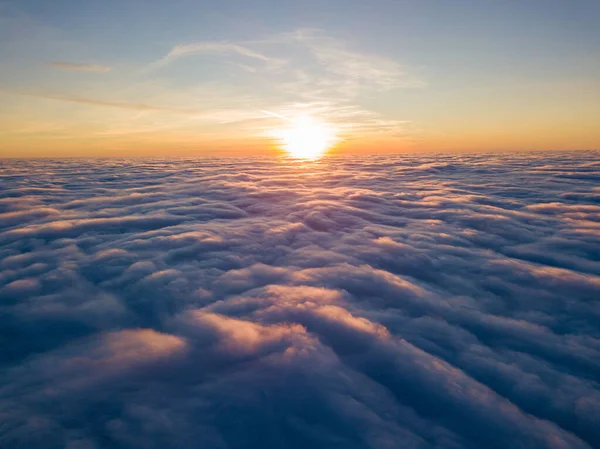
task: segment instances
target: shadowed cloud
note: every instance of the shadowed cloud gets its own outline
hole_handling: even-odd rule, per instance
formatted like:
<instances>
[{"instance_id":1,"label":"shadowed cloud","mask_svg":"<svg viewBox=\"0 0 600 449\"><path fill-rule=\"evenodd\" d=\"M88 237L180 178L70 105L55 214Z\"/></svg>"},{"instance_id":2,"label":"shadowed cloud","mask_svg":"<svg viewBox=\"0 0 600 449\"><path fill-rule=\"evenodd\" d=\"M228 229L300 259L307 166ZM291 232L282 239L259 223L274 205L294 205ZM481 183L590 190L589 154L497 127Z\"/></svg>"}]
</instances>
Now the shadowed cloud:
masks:
<instances>
[{"instance_id":1,"label":"shadowed cloud","mask_svg":"<svg viewBox=\"0 0 600 449\"><path fill-rule=\"evenodd\" d=\"M0 310L0 387L0 447L97 448L332 448L593 448L599 446L600 392L600 247L596 182L600 172L597 152L567 154L344 157L301 162L270 159L92 160L3 161L0 170Z\"/></svg>"}]
</instances>

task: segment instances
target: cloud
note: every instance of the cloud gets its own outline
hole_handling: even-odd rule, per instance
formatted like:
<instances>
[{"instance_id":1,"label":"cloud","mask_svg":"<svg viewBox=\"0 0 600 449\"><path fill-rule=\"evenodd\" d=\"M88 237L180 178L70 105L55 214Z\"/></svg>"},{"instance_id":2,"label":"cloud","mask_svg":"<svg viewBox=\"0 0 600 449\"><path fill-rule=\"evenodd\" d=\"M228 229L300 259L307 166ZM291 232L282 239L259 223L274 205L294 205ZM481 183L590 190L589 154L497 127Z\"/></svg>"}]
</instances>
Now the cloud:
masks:
<instances>
[{"instance_id":1,"label":"cloud","mask_svg":"<svg viewBox=\"0 0 600 449\"><path fill-rule=\"evenodd\" d=\"M72 138L78 131L87 130L98 142L119 139L122 145L131 146L133 141L164 142L193 144L200 130L211 148L226 147L231 152L231 142L249 138L249 145L264 146L265 141L274 141L277 129L287 126L286 119L293 121L307 115L332 130L340 142L372 138L384 140L411 139L419 127L408 118L374 111L372 105L378 103L377 96L392 94L395 89L420 87L424 84L412 74L412 69L390 57L355 45L351 40L332 37L319 30L300 29L290 33L273 34L259 40L234 40L175 43L153 62L123 75L134 82L123 84L125 78L114 79L94 92L49 91L45 89L19 89L0 93L28 97L46 119L14 116L14 123L4 130L18 139L42 133L55 139ZM110 67L73 62L54 61L45 63L50 67L67 70L104 72ZM49 116L44 103L39 100L50 100L64 103L67 113ZM100 107L136 113L101 117ZM203 72L202 80L190 76L197 69ZM194 70L181 70L183 61L194 66ZM173 75L186 78L184 82L171 83ZM90 114L79 114L84 107L90 110ZM69 112L69 105L78 109ZM259 111L270 111L275 114L265 114Z\"/></svg>"},{"instance_id":2,"label":"cloud","mask_svg":"<svg viewBox=\"0 0 600 449\"><path fill-rule=\"evenodd\" d=\"M0 395L0 447L196 447L199 440L206 448L397 448L591 448L599 446L600 276L597 190L598 152L565 154L332 157L309 163L270 159L8 160L2 165L0 203Z\"/></svg>"},{"instance_id":3,"label":"cloud","mask_svg":"<svg viewBox=\"0 0 600 449\"><path fill-rule=\"evenodd\" d=\"M324 67L327 75L318 82L323 86L340 88L349 95L355 94L363 89L390 90L399 87L421 87L422 83L408 77L403 68L398 62L391 58L371 53L365 53L350 49L347 44L341 40L330 37L319 30L301 29L293 33L291 39L308 48L318 64Z\"/></svg>"},{"instance_id":4,"label":"cloud","mask_svg":"<svg viewBox=\"0 0 600 449\"><path fill-rule=\"evenodd\" d=\"M178 59L200 54L205 54L236 55L260 61L264 63L271 63L278 60L267 56L238 43L226 42L195 42L197 43L181 44L175 45L166 56L152 64L149 68L158 68L166 65ZM245 66L246 70L250 66Z\"/></svg>"},{"instance_id":5,"label":"cloud","mask_svg":"<svg viewBox=\"0 0 600 449\"><path fill-rule=\"evenodd\" d=\"M199 111L150 105L142 103L136 103L113 101L109 101L77 96L68 94L51 93L13 92L10 94L15 94L30 97L75 103L80 104L94 106L107 107L142 112L165 112L173 114L181 114L188 115L197 114Z\"/></svg>"},{"instance_id":6,"label":"cloud","mask_svg":"<svg viewBox=\"0 0 600 449\"><path fill-rule=\"evenodd\" d=\"M146 69L152 71L191 57L202 55L212 55L211 65L222 63L231 73L230 67L236 67L244 72L244 86L252 97L256 91L267 92L251 101L256 109L273 111L266 116L295 117L303 115L315 116L333 124L343 139L353 135L370 136L405 137L410 133L411 121L382 116L358 104L357 99L363 95L374 95L400 88L420 88L425 84L411 74L398 62L392 58L374 53L353 49L351 43L328 35L321 30L309 29L299 29L292 32L271 35L258 40L224 41L207 41L174 45L166 55L149 65ZM259 122L252 131L268 131L272 126Z\"/></svg>"},{"instance_id":7,"label":"cloud","mask_svg":"<svg viewBox=\"0 0 600 449\"><path fill-rule=\"evenodd\" d=\"M57 61L46 62L46 65L55 68L64 70L79 71L87 72L104 73L111 71L111 67L101 65L84 63L80 63Z\"/></svg>"},{"instance_id":8,"label":"cloud","mask_svg":"<svg viewBox=\"0 0 600 449\"><path fill-rule=\"evenodd\" d=\"M422 83L408 77L400 64L392 58L349 49L347 43L342 40L331 37L317 29L298 29L293 32L269 36L259 40L233 42L211 41L175 45L166 56L151 64L151 68L162 67L182 58L202 54L215 54L225 57L242 57L249 62L253 60L262 63L262 67L256 67L241 63L235 64L247 71L264 73L266 71L288 80L281 81L282 86L291 91L300 86L306 95L322 95L321 91L326 89L335 95L353 96L363 89L388 90L398 87L422 86Z\"/></svg>"}]
</instances>

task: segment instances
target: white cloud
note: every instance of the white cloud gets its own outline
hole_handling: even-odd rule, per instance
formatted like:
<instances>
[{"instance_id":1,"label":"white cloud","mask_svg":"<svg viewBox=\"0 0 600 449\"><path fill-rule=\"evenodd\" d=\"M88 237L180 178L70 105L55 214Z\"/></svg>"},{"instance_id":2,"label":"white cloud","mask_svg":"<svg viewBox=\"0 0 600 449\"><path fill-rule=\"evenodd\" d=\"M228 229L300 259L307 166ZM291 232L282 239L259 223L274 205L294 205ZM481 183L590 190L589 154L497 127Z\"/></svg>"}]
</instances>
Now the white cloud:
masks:
<instances>
[{"instance_id":1,"label":"white cloud","mask_svg":"<svg viewBox=\"0 0 600 449\"><path fill-rule=\"evenodd\" d=\"M111 71L111 67L106 66L102 65L83 63L79 63L58 61L53 61L45 64L49 66L60 69L67 70L88 72L105 73Z\"/></svg>"},{"instance_id":2,"label":"white cloud","mask_svg":"<svg viewBox=\"0 0 600 449\"><path fill-rule=\"evenodd\" d=\"M200 54L205 54L236 55L260 61L264 63L268 63L279 62L280 60L272 58L253 50L239 43L225 42L195 42L197 43L179 44L172 48L170 52L163 58L150 65L150 68L156 68L164 66L177 60L182 58Z\"/></svg>"},{"instance_id":3,"label":"white cloud","mask_svg":"<svg viewBox=\"0 0 600 449\"><path fill-rule=\"evenodd\" d=\"M423 83L408 75L399 62L387 57L350 49L348 43L327 35L320 30L300 29L293 32L268 36L262 39L236 42L201 42L177 45L164 57L150 65L151 69L165 66L183 58L203 54L216 54L244 72L247 79L244 84L249 93L256 89L256 83L265 85L260 89L266 90L253 101L255 107L272 111L280 115L293 117L302 113L317 114L321 117L335 122L341 133L384 134L399 136L405 134L410 121L403 119L384 117L357 104L357 97L404 87L422 87Z\"/></svg>"},{"instance_id":4,"label":"white cloud","mask_svg":"<svg viewBox=\"0 0 600 449\"><path fill-rule=\"evenodd\" d=\"M246 448L249 442L263 448L312 447L397 448L499 448L513 447L590 449L598 446L600 349L598 338L600 279L597 194L600 175L597 152L569 154L345 157L298 163L273 159L32 160L3 162L0 208L0 341L8 342L0 353L1 447L89 447L158 448L171 447Z\"/></svg>"}]
</instances>

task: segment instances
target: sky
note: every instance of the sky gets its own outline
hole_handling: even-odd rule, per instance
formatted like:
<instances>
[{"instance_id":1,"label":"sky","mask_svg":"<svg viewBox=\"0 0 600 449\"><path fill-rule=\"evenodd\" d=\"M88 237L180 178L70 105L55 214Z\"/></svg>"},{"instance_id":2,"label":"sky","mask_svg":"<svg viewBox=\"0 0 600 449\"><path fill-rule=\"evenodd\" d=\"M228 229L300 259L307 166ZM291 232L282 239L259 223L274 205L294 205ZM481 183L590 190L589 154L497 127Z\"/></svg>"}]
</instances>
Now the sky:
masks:
<instances>
[{"instance_id":1,"label":"sky","mask_svg":"<svg viewBox=\"0 0 600 449\"><path fill-rule=\"evenodd\" d=\"M600 147L600 55L599 2L591 0L557 1L423 0L242 1L140 0L85 2L70 0L0 1L0 153L7 157L271 155L284 151L286 136L302 134L308 129L337 153L386 153L397 152L563 150L596 149Z\"/></svg>"}]
</instances>

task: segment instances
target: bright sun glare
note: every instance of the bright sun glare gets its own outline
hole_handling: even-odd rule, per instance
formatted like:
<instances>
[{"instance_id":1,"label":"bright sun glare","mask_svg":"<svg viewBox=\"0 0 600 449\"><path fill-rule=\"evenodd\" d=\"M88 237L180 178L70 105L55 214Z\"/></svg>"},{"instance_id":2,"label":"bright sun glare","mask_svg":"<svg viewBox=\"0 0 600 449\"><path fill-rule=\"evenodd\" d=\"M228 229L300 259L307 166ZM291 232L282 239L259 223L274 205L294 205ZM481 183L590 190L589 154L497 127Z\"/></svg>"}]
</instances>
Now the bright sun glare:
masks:
<instances>
[{"instance_id":1,"label":"bright sun glare","mask_svg":"<svg viewBox=\"0 0 600 449\"><path fill-rule=\"evenodd\" d=\"M325 124L319 123L309 117L305 117L300 119L292 121L289 127L284 129L279 130L276 134L286 152L293 158L306 159L314 159L323 155L338 139L333 130Z\"/></svg>"}]
</instances>

